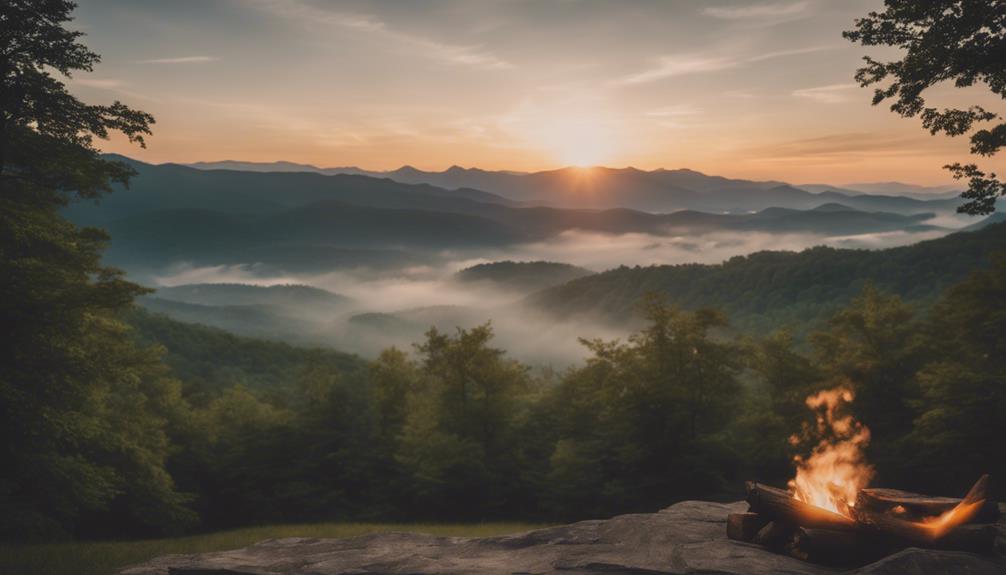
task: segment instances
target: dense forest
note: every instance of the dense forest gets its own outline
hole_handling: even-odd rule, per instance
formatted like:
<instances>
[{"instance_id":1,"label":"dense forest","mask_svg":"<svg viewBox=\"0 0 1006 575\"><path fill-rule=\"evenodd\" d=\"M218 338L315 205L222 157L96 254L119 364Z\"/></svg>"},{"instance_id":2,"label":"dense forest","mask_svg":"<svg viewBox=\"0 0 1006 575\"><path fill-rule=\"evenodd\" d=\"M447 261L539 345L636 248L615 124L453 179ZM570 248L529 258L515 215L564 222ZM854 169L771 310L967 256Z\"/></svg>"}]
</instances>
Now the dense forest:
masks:
<instances>
[{"instance_id":1,"label":"dense forest","mask_svg":"<svg viewBox=\"0 0 1006 575\"><path fill-rule=\"evenodd\" d=\"M128 377L107 389L88 423L99 429L84 456L96 471L59 498L24 467L6 472L19 488L3 524L6 537L138 536L257 523L340 519L479 520L498 518L573 519L655 509L686 498L735 498L747 477L783 484L792 474L791 457L800 451L787 441L813 414L803 406L806 395L843 383L856 391L855 415L874 432L867 454L878 470L877 482L937 493L956 493L978 473L1006 473L992 440L1006 433L1005 350L1006 312L999 303L1006 294L1006 259L946 290L925 313L917 313L900 299L870 286L810 336L805 346L784 331L757 339L723 337L728 318L711 308L685 312L656 296L643 300L647 326L626 341L583 341L593 355L585 364L562 373L531 370L493 346L491 324L445 333L433 330L411 350L388 349L370 363L344 354L237 337L218 330L179 323L135 308L120 312L116 332L130 335L116 345L132 349Z\"/></svg>"}]
</instances>

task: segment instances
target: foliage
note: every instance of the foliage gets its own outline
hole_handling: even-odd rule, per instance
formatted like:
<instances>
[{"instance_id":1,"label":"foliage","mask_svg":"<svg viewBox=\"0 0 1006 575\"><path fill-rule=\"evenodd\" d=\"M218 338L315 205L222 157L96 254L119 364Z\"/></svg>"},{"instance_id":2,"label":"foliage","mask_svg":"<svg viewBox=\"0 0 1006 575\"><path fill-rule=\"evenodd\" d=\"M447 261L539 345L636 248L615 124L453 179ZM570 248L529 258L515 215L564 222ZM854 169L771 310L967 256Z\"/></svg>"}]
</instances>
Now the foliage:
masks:
<instances>
[{"instance_id":1,"label":"foliage","mask_svg":"<svg viewBox=\"0 0 1006 575\"><path fill-rule=\"evenodd\" d=\"M69 94L64 83L52 75L53 70L68 78L76 71L90 72L101 58L78 41L83 33L63 28L72 19L70 13L76 5L68 0L9 0L0 7L0 73L2 83L0 103L0 175L6 185L28 185L46 190L53 199L66 200L66 193L83 198L94 198L109 190L112 182L126 183L133 171L119 163L101 159L93 144L95 138L106 139L111 131L119 132L144 147L144 135L149 135L153 116L131 109L117 101L107 106L85 104Z\"/></svg>"},{"instance_id":2,"label":"foliage","mask_svg":"<svg viewBox=\"0 0 1006 575\"><path fill-rule=\"evenodd\" d=\"M981 84L1002 98L1006 98L1006 68L1002 65L1006 46L1006 3L1001 0L934 0L923 2L908 0L885 0L885 10L857 20L855 30L843 32L844 37L867 46L890 46L905 50L901 60L883 62L865 56L866 65L857 71L856 80L864 87L891 80L886 86L875 88L873 105L892 99L891 110L904 117L921 117L923 127L933 134L943 133L952 137L972 132L976 125L1001 119L1000 115L977 105L964 109L927 107L923 92L943 82L953 82L958 89ZM958 211L971 214L987 214L995 211L995 199L1006 194L1006 184L998 180L995 173L986 175L974 164L955 163L945 167L958 179L969 178L970 187L962 196L968 200ZM971 153L987 157L996 154L1006 143L1006 122L975 130L970 136Z\"/></svg>"},{"instance_id":3,"label":"foliage","mask_svg":"<svg viewBox=\"0 0 1006 575\"><path fill-rule=\"evenodd\" d=\"M709 309L685 313L655 297L644 303L649 326L625 342L584 341L594 355L583 368L570 371L546 399L553 411L555 448L549 459L549 481L553 508L567 515L590 512L605 514L627 509L647 509L659 502L713 492L726 479L717 459L726 449L724 433L740 388L737 378L739 359L735 346L716 340L710 332L726 324L723 316Z\"/></svg>"},{"instance_id":4,"label":"foliage","mask_svg":"<svg viewBox=\"0 0 1006 575\"><path fill-rule=\"evenodd\" d=\"M92 141L117 130L141 145L153 118L117 102L109 106L85 105L67 92L65 85L51 74L91 70L99 57L77 41L81 34L64 29L74 3L54 0L16 0L0 5L0 225L1 324L6 328L7 341L0 353L0 506L6 511L0 519L0 533L5 537L56 537L76 533L98 535L114 532L155 533L188 528L197 518L186 505L188 497L177 491L165 465L171 452L170 429L185 411L178 385L162 367L155 350L135 347L114 314L146 290L123 279L121 272L100 265L100 253L108 237L98 229L74 227L56 211L72 197L96 198L114 182L126 183L131 171L99 157Z\"/></svg>"}]
</instances>

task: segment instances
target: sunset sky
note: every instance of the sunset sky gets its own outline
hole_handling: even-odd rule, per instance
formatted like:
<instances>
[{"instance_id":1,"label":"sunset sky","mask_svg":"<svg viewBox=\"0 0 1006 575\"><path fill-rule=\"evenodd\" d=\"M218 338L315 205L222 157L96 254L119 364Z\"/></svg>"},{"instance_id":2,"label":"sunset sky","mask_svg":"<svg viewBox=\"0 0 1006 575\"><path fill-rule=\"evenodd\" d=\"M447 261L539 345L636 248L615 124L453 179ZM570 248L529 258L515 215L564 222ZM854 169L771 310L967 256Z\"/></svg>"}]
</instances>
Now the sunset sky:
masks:
<instances>
[{"instance_id":1,"label":"sunset sky","mask_svg":"<svg viewBox=\"0 0 1006 575\"><path fill-rule=\"evenodd\" d=\"M455 164L490 169L539 170L574 164L695 169L725 176L787 180L796 183L896 180L925 184L949 183L943 163L968 159L968 140L929 136L915 119L903 119L882 107L870 107L871 90L856 87L852 78L863 54L884 55L852 44L840 37L856 18L882 6L880 0L845 0L592 2L583 0L472 2L331 2L316 0L80 0L75 27L87 33L86 43L104 57L94 73L75 76L71 89L91 103L118 99L155 115L157 122L147 151L114 140L102 147L151 162L237 159L252 161L286 160L320 165L391 169L407 164L436 171ZM977 88L966 93L948 86L931 94L936 105L982 104L1001 112L1002 101ZM1003 168L1003 160L982 165Z\"/></svg>"}]
</instances>

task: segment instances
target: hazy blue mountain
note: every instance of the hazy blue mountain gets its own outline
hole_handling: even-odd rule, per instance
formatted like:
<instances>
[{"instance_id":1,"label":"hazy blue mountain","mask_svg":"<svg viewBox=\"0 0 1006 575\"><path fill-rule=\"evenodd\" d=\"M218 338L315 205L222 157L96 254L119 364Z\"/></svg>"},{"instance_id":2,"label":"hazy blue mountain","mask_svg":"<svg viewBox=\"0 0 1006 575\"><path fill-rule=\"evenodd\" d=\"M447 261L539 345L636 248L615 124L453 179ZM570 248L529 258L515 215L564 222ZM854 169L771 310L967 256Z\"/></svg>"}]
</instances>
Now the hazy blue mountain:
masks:
<instances>
[{"instance_id":1,"label":"hazy blue mountain","mask_svg":"<svg viewBox=\"0 0 1006 575\"><path fill-rule=\"evenodd\" d=\"M762 252L732 258L719 265L687 264L620 268L574 280L529 296L525 303L542 313L549 314L559 321L566 318L591 318L618 324L638 316L638 302L646 293L663 293L673 302L686 308L712 306L724 310L738 328L752 330L774 329L788 323L798 331L809 331L824 317L843 306L869 282L912 301L923 301L934 297L944 288L963 279L968 273L987 264L991 255L1006 250L1006 223L991 224L978 231L954 233L942 238L884 250L857 250L817 247L798 252Z\"/></svg>"},{"instance_id":2,"label":"hazy blue mountain","mask_svg":"<svg viewBox=\"0 0 1006 575\"><path fill-rule=\"evenodd\" d=\"M887 182L871 182L842 184L842 188L868 194L895 195L901 195L922 198L949 197L957 195L965 188L958 184L935 186L924 186L892 181Z\"/></svg>"},{"instance_id":3,"label":"hazy blue mountain","mask_svg":"<svg viewBox=\"0 0 1006 575\"><path fill-rule=\"evenodd\" d=\"M530 186L522 194L546 193L570 203L605 204L615 195L652 208L667 202L707 206L706 210L688 209L665 213L628 209L567 209L551 206L531 206L490 193L468 189L450 190L427 184L410 184L358 175L324 175L307 172L259 172L197 169L171 164L155 166L127 160L139 172L130 189L109 194L98 205L79 201L66 209L76 223L102 225L113 237L106 259L135 273L150 273L168 264L183 262L195 265L261 263L285 271L317 271L356 266L383 268L437 261L442 250L469 250L543 241L570 230L617 234L632 233L675 235L724 231L848 235L905 230L937 230L925 221L953 200L927 202L903 197L842 194L834 191L814 194L775 182L731 180L687 170L644 171L632 169L559 170L529 174L485 172L489 178ZM454 168L440 174L483 174L479 171Z\"/></svg>"},{"instance_id":4,"label":"hazy blue mountain","mask_svg":"<svg viewBox=\"0 0 1006 575\"><path fill-rule=\"evenodd\" d=\"M523 235L502 223L477 216L420 210L384 209L357 206L333 201L322 201L309 205L260 216L237 215L216 211L186 209L149 212L109 222L104 225L114 237L106 256L114 263L141 263L150 258L161 261L186 261L201 263L254 262L261 250L269 251L278 246L335 246L342 249L383 248L393 249L401 247L435 249L456 246L495 246L512 244L525 239Z\"/></svg>"},{"instance_id":5,"label":"hazy blue mountain","mask_svg":"<svg viewBox=\"0 0 1006 575\"><path fill-rule=\"evenodd\" d=\"M571 280L593 274L591 270L563 263L542 261L523 262L509 261L499 261L472 266L459 271L453 276L456 281L464 283L480 283L501 289L528 293L567 282Z\"/></svg>"},{"instance_id":6,"label":"hazy blue mountain","mask_svg":"<svg viewBox=\"0 0 1006 575\"><path fill-rule=\"evenodd\" d=\"M977 231L985 228L991 225L1006 222L1006 212L1000 212L996 212L981 220L962 229L961 231Z\"/></svg>"},{"instance_id":7,"label":"hazy blue mountain","mask_svg":"<svg viewBox=\"0 0 1006 575\"><path fill-rule=\"evenodd\" d=\"M131 181L129 189L119 189L103 198L100 202L74 202L65 209L66 216L80 224L98 224L155 210L183 209L216 211L234 214L265 214L324 201L334 201L368 207L477 212L483 203L513 205L508 199L477 190L447 190L424 184L412 185L359 175L324 175L302 172L261 172L218 170L201 170L175 164L150 165L120 156L106 156L127 163L139 173Z\"/></svg>"},{"instance_id":8,"label":"hazy blue mountain","mask_svg":"<svg viewBox=\"0 0 1006 575\"><path fill-rule=\"evenodd\" d=\"M210 305L189 303L149 296L145 296L137 300L140 306L152 312L163 314L177 321L217 328L239 335L302 344L316 343L316 336L305 322L289 315L282 308L266 305Z\"/></svg>"},{"instance_id":9,"label":"hazy blue mountain","mask_svg":"<svg viewBox=\"0 0 1006 575\"><path fill-rule=\"evenodd\" d=\"M437 305L414 308L392 312L371 312L354 315L349 318L352 337L371 338L388 338L384 340L398 341L405 345L422 339L424 333L432 327L442 331L452 332L459 327L465 328L483 324L491 319L493 313L484 309L476 309L463 306L445 305Z\"/></svg>"},{"instance_id":10,"label":"hazy blue mountain","mask_svg":"<svg viewBox=\"0 0 1006 575\"><path fill-rule=\"evenodd\" d=\"M299 307L306 306L319 310L328 310L342 308L352 303L351 298L315 287L295 284L263 286L235 283L200 283L157 288L155 297L180 302L208 305L262 305L288 307L293 306Z\"/></svg>"},{"instance_id":11,"label":"hazy blue mountain","mask_svg":"<svg viewBox=\"0 0 1006 575\"><path fill-rule=\"evenodd\" d=\"M879 182L875 183L856 183L837 186L826 184L801 184L794 186L813 193L834 192L848 196L865 195L888 196L898 196L921 200L939 200L954 199L959 195L961 190L960 186L922 186L897 182Z\"/></svg>"},{"instance_id":12,"label":"hazy blue mountain","mask_svg":"<svg viewBox=\"0 0 1006 575\"><path fill-rule=\"evenodd\" d=\"M653 212L668 212L683 209L736 212L755 211L769 207L785 207L795 209L810 209L824 202L838 202L860 209L912 213L953 210L959 202L958 198L925 200L871 194L831 187L819 191L828 191L830 195L822 198L815 193L777 181L755 181L724 178L686 169L645 171L633 168L568 168L524 174L460 168L456 166L442 172L428 172L409 167L386 173L393 180L410 183L426 183L446 188L476 188L515 200L569 207L611 208L620 207Z\"/></svg>"},{"instance_id":13,"label":"hazy blue mountain","mask_svg":"<svg viewBox=\"0 0 1006 575\"><path fill-rule=\"evenodd\" d=\"M149 212L105 223L113 239L106 255L109 262L129 269L187 262L196 265L210 265L263 262L285 266L284 253L298 259L284 269L322 269L341 266L327 259L332 250L354 250L353 255L396 253L396 249L428 254L435 250L498 247L545 240L570 229L607 233L691 234L724 231L800 232L827 235L847 235L902 230L922 231L939 229L924 223L931 214L901 215L881 212L797 210L770 208L754 214L716 214L688 211L660 215L628 210L564 210L553 208L530 208L490 207L484 215L363 207L329 200L265 215L250 215L188 209Z\"/></svg>"},{"instance_id":14,"label":"hazy blue mountain","mask_svg":"<svg viewBox=\"0 0 1006 575\"><path fill-rule=\"evenodd\" d=\"M229 160L221 161L197 162L182 165L203 170L222 170L264 172L310 172L328 175L348 174L353 175L364 175L382 177L380 172L371 172L354 167L321 168L314 165L284 161L264 162L253 162Z\"/></svg>"},{"instance_id":15,"label":"hazy blue mountain","mask_svg":"<svg viewBox=\"0 0 1006 575\"><path fill-rule=\"evenodd\" d=\"M259 165L236 162L210 164L260 171L274 168L278 171L308 170L323 174L361 174L408 184L433 186L484 202L501 203L500 198L559 207L600 209L623 208L651 212L670 212L684 209L712 212L748 212L773 207L807 210L823 203L836 202L861 210L912 213L951 211L961 202L957 197L933 196L930 189L906 184L859 184L862 190L815 184L795 186L776 181L755 181L720 177L686 169L645 171L634 168L566 168L530 173L485 170L455 166L441 172L425 171L409 166L386 172L369 172L352 168L323 168L285 163ZM492 194L489 198L474 195L473 189Z\"/></svg>"},{"instance_id":16,"label":"hazy blue mountain","mask_svg":"<svg viewBox=\"0 0 1006 575\"><path fill-rule=\"evenodd\" d=\"M240 384L252 388L269 389L272 394L290 391L292 378L309 366L328 365L345 377L367 370L367 363L360 357L328 349L297 347L280 342L245 338L219 328L206 326L204 322L187 323L178 321L161 314L137 308L125 315L132 328L131 335L146 344L157 344L163 346L166 352L164 358L174 375L186 382L190 389L209 390Z\"/></svg>"}]
</instances>

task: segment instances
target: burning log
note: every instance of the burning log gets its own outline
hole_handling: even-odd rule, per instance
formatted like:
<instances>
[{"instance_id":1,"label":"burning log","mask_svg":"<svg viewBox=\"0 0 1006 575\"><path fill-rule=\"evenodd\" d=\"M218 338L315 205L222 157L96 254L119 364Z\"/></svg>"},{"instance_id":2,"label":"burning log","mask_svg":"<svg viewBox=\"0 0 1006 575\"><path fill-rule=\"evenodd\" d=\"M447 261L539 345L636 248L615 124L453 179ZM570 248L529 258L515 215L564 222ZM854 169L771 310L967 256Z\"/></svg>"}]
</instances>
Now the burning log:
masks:
<instances>
[{"instance_id":1,"label":"burning log","mask_svg":"<svg viewBox=\"0 0 1006 575\"><path fill-rule=\"evenodd\" d=\"M984 475L974 485L963 500L951 508L934 517L930 516L918 521L904 519L893 513L879 512L870 508L861 508L857 505L854 509L854 514L857 521L869 529L916 544L925 545L933 545L960 526L973 521L987 501L988 476ZM966 532L962 532L961 538L966 538Z\"/></svg>"},{"instance_id":2,"label":"burning log","mask_svg":"<svg viewBox=\"0 0 1006 575\"><path fill-rule=\"evenodd\" d=\"M748 501L751 511L765 516L773 520L779 520L793 526L798 526L835 531L855 531L859 529L857 522L853 519L798 500L786 491L758 483L750 482L746 485L748 489Z\"/></svg>"},{"instance_id":3,"label":"burning log","mask_svg":"<svg viewBox=\"0 0 1006 575\"><path fill-rule=\"evenodd\" d=\"M874 489L858 498L855 506L850 506L848 516L803 502L783 490L752 482L747 483L750 513L731 515L728 521L728 535L733 539L754 542L799 558L825 563L846 564L867 562L908 546L918 546L977 552L991 552L995 547L998 528L994 525L971 525L983 510L992 507L998 517L998 507L987 500L988 476L982 476L962 500L931 497L899 491ZM750 535L758 525L770 520L755 536Z\"/></svg>"},{"instance_id":4,"label":"burning log","mask_svg":"<svg viewBox=\"0 0 1006 575\"><path fill-rule=\"evenodd\" d=\"M939 516L951 510L961 503L962 499L928 496L894 489L869 488L859 491L854 509L876 513L882 513L910 521L922 521L926 518ZM985 523L992 523L998 520L1000 513L998 506L994 501L985 500L976 513L973 521Z\"/></svg>"}]
</instances>

